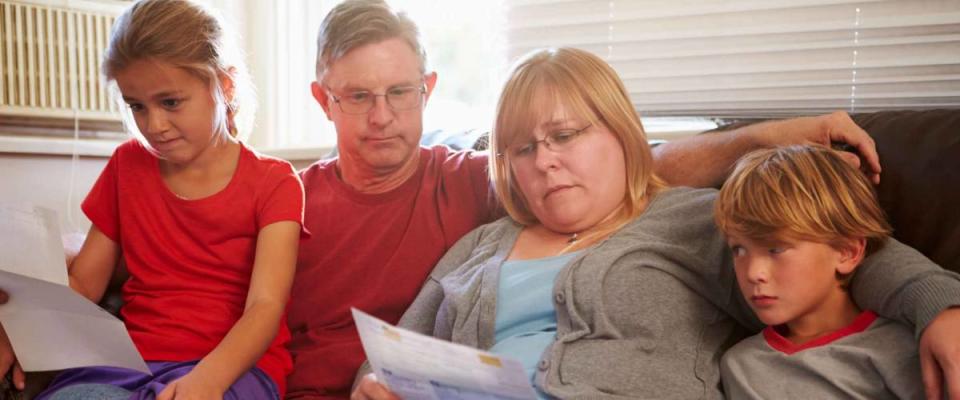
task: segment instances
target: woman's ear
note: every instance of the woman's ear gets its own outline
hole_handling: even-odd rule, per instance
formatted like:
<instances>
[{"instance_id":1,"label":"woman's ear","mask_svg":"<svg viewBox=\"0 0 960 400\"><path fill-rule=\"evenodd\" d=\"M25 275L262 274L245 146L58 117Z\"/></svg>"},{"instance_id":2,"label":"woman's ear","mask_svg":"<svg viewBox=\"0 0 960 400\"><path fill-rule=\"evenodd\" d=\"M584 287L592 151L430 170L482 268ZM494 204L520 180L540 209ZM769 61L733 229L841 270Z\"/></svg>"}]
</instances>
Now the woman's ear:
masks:
<instances>
[{"instance_id":1,"label":"woman's ear","mask_svg":"<svg viewBox=\"0 0 960 400\"><path fill-rule=\"evenodd\" d=\"M861 237L862 238L845 239L838 248L840 255L840 261L837 267L837 273L845 275L852 273L855 269L864 259L866 250L866 239Z\"/></svg>"}]
</instances>

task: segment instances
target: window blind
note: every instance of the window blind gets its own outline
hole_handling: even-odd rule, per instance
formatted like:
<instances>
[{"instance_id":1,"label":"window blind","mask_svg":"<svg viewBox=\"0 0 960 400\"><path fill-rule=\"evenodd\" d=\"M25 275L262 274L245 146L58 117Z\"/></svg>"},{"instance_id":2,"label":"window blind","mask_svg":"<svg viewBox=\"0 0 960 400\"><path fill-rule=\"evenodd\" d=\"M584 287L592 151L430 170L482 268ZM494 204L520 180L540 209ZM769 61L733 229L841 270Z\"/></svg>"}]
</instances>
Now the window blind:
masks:
<instances>
[{"instance_id":1,"label":"window blind","mask_svg":"<svg viewBox=\"0 0 960 400\"><path fill-rule=\"evenodd\" d=\"M960 1L738 0L684 0L667 2L648 0L515 0L506 2L508 56L512 60L533 49L551 46L572 46L591 51L611 63L624 81L635 105L643 116L737 118L768 117L822 113L840 109L859 113L887 109L922 109L960 106Z\"/></svg>"}]
</instances>

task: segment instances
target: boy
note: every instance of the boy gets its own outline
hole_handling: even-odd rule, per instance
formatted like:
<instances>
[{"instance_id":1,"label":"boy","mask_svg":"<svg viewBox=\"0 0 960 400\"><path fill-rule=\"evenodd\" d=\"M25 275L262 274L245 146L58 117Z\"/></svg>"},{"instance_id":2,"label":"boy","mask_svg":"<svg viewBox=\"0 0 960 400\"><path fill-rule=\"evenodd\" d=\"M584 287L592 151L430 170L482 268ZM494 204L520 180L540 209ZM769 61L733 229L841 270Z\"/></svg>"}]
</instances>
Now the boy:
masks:
<instances>
[{"instance_id":1,"label":"boy","mask_svg":"<svg viewBox=\"0 0 960 400\"><path fill-rule=\"evenodd\" d=\"M818 146L792 146L755 152L741 159L719 195L716 206L716 222L726 235L733 254L737 280L744 298L767 327L762 333L740 342L725 354L721 363L721 374L726 394L732 399L895 398L922 399L923 393L919 362L913 333L906 327L859 309L846 290L846 285L858 265L866 255L882 246L890 230L869 181L830 149Z\"/></svg>"}]
</instances>

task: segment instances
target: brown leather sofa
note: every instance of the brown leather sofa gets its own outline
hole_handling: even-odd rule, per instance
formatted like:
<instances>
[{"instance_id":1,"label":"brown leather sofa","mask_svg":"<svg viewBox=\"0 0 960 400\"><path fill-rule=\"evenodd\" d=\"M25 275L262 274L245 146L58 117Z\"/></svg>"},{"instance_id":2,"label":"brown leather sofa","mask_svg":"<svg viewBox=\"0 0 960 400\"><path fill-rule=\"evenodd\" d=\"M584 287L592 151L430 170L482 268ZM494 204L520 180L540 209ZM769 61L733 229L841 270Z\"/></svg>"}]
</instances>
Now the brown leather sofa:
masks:
<instances>
[{"instance_id":1,"label":"brown leather sofa","mask_svg":"<svg viewBox=\"0 0 960 400\"><path fill-rule=\"evenodd\" d=\"M893 111L854 115L854 120L872 136L876 142L881 161L881 182L878 188L878 197L894 229L893 237L915 248L945 268L960 272L960 109L952 110L906 111Z\"/></svg>"},{"instance_id":2,"label":"brown leather sofa","mask_svg":"<svg viewBox=\"0 0 960 400\"><path fill-rule=\"evenodd\" d=\"M878 197L894 229L893 237L917 249L944 268L960 272L960 109L951 110L907 111L888 111L853 115L853 119L875 139L882 164L881 182L878 188ZM26 395L17 394L0 382L0 400L28 398L46 386L52 376L50 373L28 374ZM469 141L476 150L486 147L486 138L473 131L458 135L448 135L441 141L448 144ZM102 305L106 309L114 311L120 309L119 286L123 279L123 274L116 276Z\"/></svg>"}]
</instances>

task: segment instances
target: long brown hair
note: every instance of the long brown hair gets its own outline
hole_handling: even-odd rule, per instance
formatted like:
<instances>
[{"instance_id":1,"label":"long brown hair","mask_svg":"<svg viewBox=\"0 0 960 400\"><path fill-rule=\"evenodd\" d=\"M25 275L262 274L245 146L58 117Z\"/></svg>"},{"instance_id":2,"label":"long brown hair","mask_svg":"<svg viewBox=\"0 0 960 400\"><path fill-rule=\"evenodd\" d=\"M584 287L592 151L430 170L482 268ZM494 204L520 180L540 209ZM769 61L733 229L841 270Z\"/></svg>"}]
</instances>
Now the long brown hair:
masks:
<instances>
[{"instance_id":1,"label":"long brown hair","mask_svg":"<svg viewBox=\"0 0 960 400\"><path fill-rule=\"evenodd\" d=\"M251 124L256 105L253 93L253 86L236 43L237 39L214 11L188 0L140 0L129 7L115 20L101 66L102 72L108 81L113 81L117 73L134 62L142 60L162 62L184 69L208 84L216 101L220 105L217 118L220 133L237 136L238 132L246 133ZM224 93L222 79L230 79L233 84L233 93ZM126 113L129 128L137 125L129 123L129 113Z\"/></svg>"}]
</instances>

